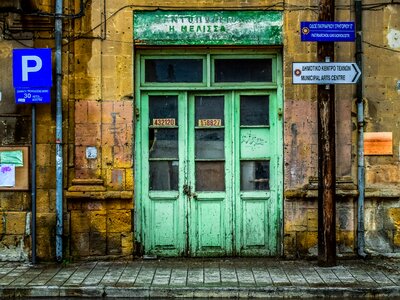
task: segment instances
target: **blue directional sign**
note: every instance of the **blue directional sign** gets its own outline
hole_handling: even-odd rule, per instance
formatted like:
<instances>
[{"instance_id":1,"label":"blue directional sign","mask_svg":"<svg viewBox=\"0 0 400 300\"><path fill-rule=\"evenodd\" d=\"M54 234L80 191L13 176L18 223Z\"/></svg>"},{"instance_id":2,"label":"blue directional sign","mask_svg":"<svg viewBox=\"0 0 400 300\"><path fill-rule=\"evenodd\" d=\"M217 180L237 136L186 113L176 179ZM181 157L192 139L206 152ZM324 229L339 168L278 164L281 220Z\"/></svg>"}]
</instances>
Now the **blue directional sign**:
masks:
<instances>
[{"instance_id":1,"label":"blue directional sign","mask_svg":"<svg viewBox=\"0 0 400 300\"><path fill-rule=\"evenodd\" d=\"M355 22L331 22L321 21L319 22L301 22L301 41L322 42L355 42Z\"/></svg>"},{"instance_id":2,"label":"blue directional sign","mask_svg":"<svg viewBox=\"0 0 400 300\"><path fill-rule=\"evenodd\" d=\"M13 49L13 82L14 88L21 87L52 87L52 68L51 49L47 48L41 49Z\"/></svg>"},{"instance_id":3,"label":"blue directional sign","mask_svg":"<svg viewBox=\"0 0 400 300\"><path fill-rule=\"evenodd\" d=\"M39 103L43 104L50 103L51 99L50 88L16 88L15 91L16 103L19 104L35 104Z\"/></svg>"}]
</instances>

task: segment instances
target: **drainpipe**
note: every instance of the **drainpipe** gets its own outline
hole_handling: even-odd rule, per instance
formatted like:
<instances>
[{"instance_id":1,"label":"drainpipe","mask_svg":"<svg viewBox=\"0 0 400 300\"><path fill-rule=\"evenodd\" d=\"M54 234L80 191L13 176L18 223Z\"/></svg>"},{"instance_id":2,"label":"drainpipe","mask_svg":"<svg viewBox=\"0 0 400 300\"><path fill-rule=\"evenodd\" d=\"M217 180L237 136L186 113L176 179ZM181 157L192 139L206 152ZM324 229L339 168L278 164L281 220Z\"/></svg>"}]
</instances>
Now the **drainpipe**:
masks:
<instances>
[{"instance_id":1,"label":"drainpipe","mask_svg":"<svg viewBox=\"0 0 400 300\"><path fill-rule=\"evenodd\" d=\"M62 59L61 55L62 45L62 24L63 0L56 0L55 15L55 53L56 75L56 259L58 262L62 262L63 256L63 170L62 131Z\"/></svg>"},{"instance_id":2,"label":"drainpipe","mask_svg":"<svg viewBox=\"0 0 400 300\"><path fill-rule=\"evenodd\" d=\"M361 75L356 87L357 107L358 138L358 176L358 205L357 240L357 251L359 256L364 258L368 255L365 252L365 239L364 216L365 186L365 175L364 152L364 110L363 95L362 52L362 0L355 0L355 11L356 33L356 62L361 71Z\"/></svg>"}]
</instances>

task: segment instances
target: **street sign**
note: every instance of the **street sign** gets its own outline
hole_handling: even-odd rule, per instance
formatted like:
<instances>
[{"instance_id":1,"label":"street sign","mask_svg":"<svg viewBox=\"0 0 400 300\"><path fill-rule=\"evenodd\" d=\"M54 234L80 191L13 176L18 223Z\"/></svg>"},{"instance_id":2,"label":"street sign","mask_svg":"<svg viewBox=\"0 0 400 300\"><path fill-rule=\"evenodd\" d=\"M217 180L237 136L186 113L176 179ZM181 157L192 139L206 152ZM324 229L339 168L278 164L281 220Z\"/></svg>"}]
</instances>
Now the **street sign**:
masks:
<instances>
[{"instance_id":1,"label":"street sign","mask_svg":"<svg viewBox=\"0 0 400 300\"><path fill-rule=\"evenodd\" d=\"M318 22L301 22L301 41L326 42L355 42L355 22L334 22L320 21Z\"/></svg>"},{"instance_id":2,"label":"street sign","mask_svg":"<svg viewBox=\"0 0 400 300\"><path fill-rule=\"evenodd\" d=\"M309 63L293 63L292 68L293 66L292 72L293 84L352 84L357 82L361 74L361 72L356 63L346 62L323 62Z\"/></svg>"},{"instance_id":3,"label":"street sign","mask_svg":"<svg viewBox=\"0 0 400 300\"><path fill-rule=\"evenodd\" d=\"M18 104L26 104L47 103L51 103L50 88L52 85L52 64L51 49L47 48L42 49L13 49L13 83L15 90L15 102Z\"/></svg>"},{"instance_id":4,"label":"street sign","mask_svg":"<svg viewBox=\"0 0 400 300\"><path fill-rule=\"evenodd\" d=\"M51 49L47 48L41 49L13 49L13 82L14 88L21 87L52 87L52 68Z\"/></svg>"},{"instance_id":5,"label":"street sign","mask_svg":"<svg viewBox=\"0 0 400 300\"><path fill-rule=\"evenodd\" d=\"M39 103L43 104L52 102L51 101L50 88L16 88L15 91L16 103L19 104L35 104Z\"/></svg>"}]
</instances>

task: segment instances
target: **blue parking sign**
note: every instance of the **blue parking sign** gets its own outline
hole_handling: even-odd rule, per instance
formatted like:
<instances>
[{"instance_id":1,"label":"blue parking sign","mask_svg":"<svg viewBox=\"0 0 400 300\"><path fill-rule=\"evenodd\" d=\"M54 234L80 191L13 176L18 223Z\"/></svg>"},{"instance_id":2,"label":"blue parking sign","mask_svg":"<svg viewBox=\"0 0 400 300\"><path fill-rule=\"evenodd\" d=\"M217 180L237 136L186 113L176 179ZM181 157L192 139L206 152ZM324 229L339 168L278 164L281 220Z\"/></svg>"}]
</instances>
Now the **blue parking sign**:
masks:
<instances>
[{"instance_id":1,"label":"blue parking sign","mask_svg":"<svg viewBox=\"0 0 400 300\"><path fill-rule=\"evenodd\" d=\"M25 87L33 88L34 87L52 87L52 53L50 48L42 48L40 49L13 49L13 82L14 88Z\"/></svg>"}]
</instances>

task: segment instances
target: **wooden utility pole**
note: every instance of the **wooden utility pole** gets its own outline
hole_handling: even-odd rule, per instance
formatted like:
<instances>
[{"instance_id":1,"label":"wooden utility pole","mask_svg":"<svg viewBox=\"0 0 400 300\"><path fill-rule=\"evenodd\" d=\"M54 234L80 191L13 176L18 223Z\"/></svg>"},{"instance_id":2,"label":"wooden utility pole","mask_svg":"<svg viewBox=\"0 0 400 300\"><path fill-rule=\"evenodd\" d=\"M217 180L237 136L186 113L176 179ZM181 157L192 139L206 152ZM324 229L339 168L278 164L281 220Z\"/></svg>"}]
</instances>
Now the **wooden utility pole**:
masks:
<instances>
[{"instance_id":1,"label":"wooden utility pole","mask_svg":"<svg viewBox=\"0 0 400 300\"><path fill-rule=\"evenodd\" d=\"M318 117L318 180L319 184L318 191L318 264L321 266L332 266L336 265L336 209L335 200L336 178L336 169L335 122L335 101L334 86L326 85L318 85L317 105ZM318 61L323 62L330 61L334 62L334 42L317 42ZM335 5L334 0L320 0L319 5L319 21L334 21L334 15Z\"/></svg>"}]
</instances>

